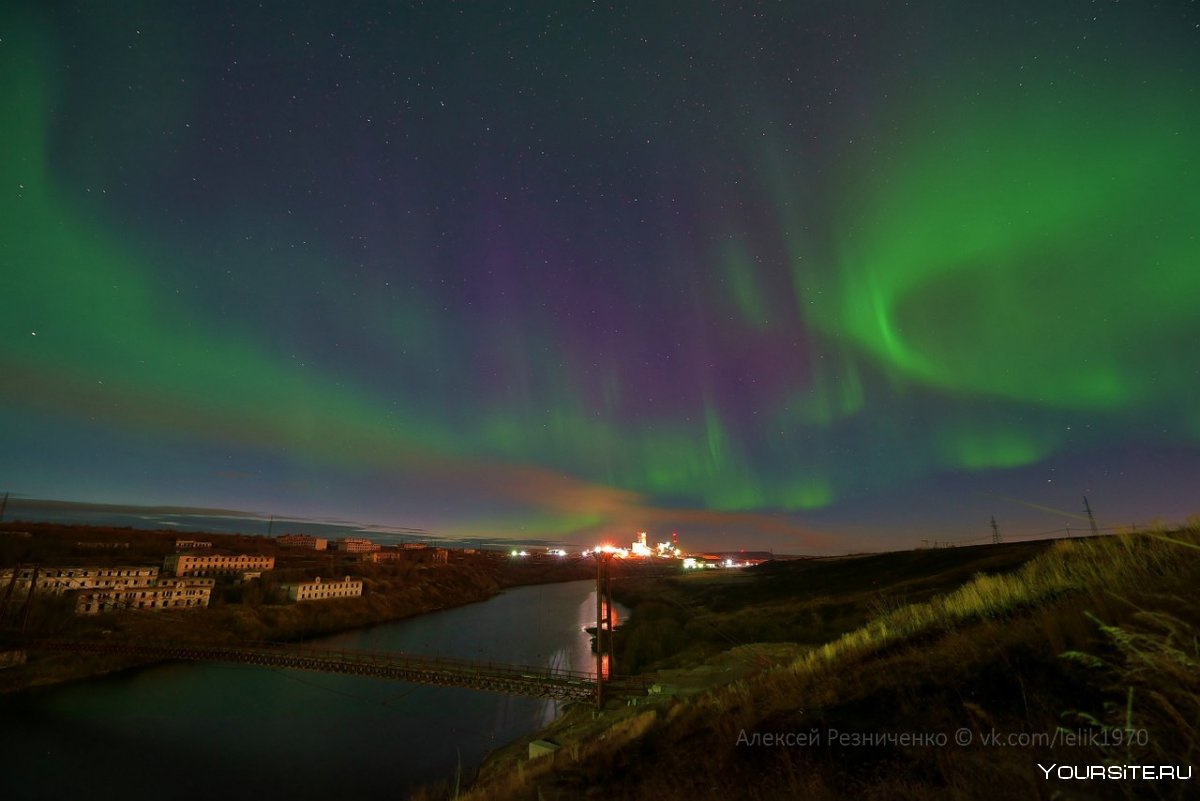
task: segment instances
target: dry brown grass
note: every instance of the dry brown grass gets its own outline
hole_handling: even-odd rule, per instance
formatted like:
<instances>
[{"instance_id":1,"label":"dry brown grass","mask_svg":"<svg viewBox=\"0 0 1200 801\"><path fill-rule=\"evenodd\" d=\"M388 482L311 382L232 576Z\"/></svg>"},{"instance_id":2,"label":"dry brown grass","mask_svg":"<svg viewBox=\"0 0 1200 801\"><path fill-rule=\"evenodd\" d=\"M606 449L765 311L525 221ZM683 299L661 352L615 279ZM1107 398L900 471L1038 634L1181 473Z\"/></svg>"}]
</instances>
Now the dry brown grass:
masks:
<instances>
[{"instance_id":1,"label":"dry brown grass","mask_svg":"<svg viewBox=\"0 0 1200 801\"><path fill-rule=\"evenodd\" d=\"M581 786L602 785L605 799L723 798L728 799L905 799L1048 798L1064 788L1040 780L1033 763L1054 755L1031 748L747 749L736 746L742 732L857 730L952 732L964 726L978 734L992 728L1023 732L1051 732L1060 725L1147 729L1153 743L1145 753L1112 753L1082 749L1070 755L1081 760L1141 758L1161 764L1185 764L1200 751L1196 730L1200 721L1200 615L1183 599L1200 578L1200 532L1185 530L1168 534L1146 533L1058 543L1019 569L1004 575L979 574L959 587L923 602L885 607L866 624L770 670L673 704L661 714L628 719L615 726L611 737L587 742L472 789L465 797L477 801L573 798ZM1178 785L1162 785L1162 798L1178 798ZM1149 594L1150 586L1176 594Z\"/></svg>"},{"instance_id":2,"label":"dry brown grass","mask_svg":"<svg viewBox=\"0 0 1200 801\"><path fill-rule=\"evenodd\" d=\"M997 575L980 574L961 587L925 603L902 606L878 616L868 624L814 650L794 662L790 667L793 672L812 671L845 656L860 656L931 629L947 629L966 621L1007 615L1067 595L1101 591L1116 594L1135 588L1141 583L1174 574L1181 562L1179 547L1195 547L1196 534L1188 531L1175 538L1145 534L1127 534L1095 539L1058 541L1050 550L1012 573Z\"/></svg>"}]
</instances>

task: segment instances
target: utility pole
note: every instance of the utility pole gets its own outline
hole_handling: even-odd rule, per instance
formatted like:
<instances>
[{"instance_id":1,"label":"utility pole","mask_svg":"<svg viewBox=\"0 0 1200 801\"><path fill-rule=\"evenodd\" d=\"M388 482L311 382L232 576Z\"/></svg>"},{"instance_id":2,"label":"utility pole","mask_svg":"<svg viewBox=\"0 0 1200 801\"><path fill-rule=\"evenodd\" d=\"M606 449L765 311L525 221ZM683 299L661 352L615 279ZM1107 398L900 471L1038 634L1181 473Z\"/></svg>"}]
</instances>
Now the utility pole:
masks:
<instances>
[{"instance_id":1,"label":"utility pole","mask_svg":"<svg viewBox=\"0 0 1200 801\"><path fill-rule=\"evenodd\" d=\"M1002 540L998 526L993 514L991 517L991 527L993 532L992 539L992 544L1000 544Z\"/></svg>"},{"instance_id":2,"label":"utility pole","mask_svg":"<svg viewBox=\"0 0 1200 801\"><path fill-rule=\"evenodd\" d=\"M39 576L40 569L40 565L35 565L31 576L29 588L21 615L21 632L23 636L27 631L34 593L36 588L36 583Z\"/></svg>"},{"instance_id":3,"label":"utility pole","mask_svg":"<svg viewBox=\"0 0 1200 801\"><path fill-rule=\"evenodd\" d=\"M3 499L0 503L0 522L3 521L6 508L9 497L9 493L5 492Z\"/></svg>"},{"instance_id":4,"label":"utility pole","mask_svg":"<svg viewBox=\"0 0 1200 801\"><path fill-rule=\"evenodd\" d=\"M1089 521L1091 532L1093 536L1099 536L1098 528L1092 511L1086 495L1083 498L1085 512Z\"/></svg>"},{"instance_id":5,"label":"utility pole","mask_svg":"<svg viewBox=\"0 0 1200 801\"><path fill-rule=\"evenodd\" d=\"M0 606L0 623L7 619L11 601L15 588L16 581L22 565L19 563L14 566L12 574L5 591L3 602Z\"/></svg>"}]
</instances>

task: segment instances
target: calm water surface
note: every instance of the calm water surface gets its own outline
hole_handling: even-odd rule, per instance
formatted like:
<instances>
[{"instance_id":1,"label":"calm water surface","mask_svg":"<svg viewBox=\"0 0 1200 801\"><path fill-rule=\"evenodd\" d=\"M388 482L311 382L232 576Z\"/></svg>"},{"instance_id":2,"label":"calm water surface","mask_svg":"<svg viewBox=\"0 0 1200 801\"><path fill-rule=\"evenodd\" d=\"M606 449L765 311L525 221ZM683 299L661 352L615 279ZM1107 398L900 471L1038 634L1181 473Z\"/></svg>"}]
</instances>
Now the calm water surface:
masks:
<instances>
[{"instance_id":1,"label":"calm water surface","mask_svg":"<svg viewBox=\"0 0 1200 801\"><path fill-rule=\"evenodd\" d=\"M128 799L132 797L254 799L327 797L341 799L404 798L415 784L453 777L459 769L468 778L489 751L542 726L558 713L554 702L345 676L222 665L177 664L0 698L0 799ZM584 626L594 624L595 598L591 581L512 589L490 601L314 641L315 646L404 651L591 671L595 666Z\"/></svg>"}]
</instances>

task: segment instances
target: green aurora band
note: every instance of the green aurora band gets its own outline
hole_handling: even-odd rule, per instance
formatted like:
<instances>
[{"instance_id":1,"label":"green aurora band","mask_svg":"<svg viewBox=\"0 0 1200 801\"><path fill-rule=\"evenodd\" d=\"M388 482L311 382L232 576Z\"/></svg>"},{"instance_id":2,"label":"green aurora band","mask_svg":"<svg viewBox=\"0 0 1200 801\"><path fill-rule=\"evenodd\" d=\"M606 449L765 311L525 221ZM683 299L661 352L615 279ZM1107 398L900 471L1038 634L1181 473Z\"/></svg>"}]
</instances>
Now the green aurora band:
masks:
<instances>
[{"instance_id":1,"label":"green aurora band","mask_svg":"<svg viewBox=\"0 0 1200 801\"><path fill-rule=\"evenodd\" d=\"M1200 416L1191 397L1196 368L1181 362L1200 339L1200 160L1197 89L1169 72L1150 81L1116 76L1086 86L1048 69L1019 90L942 85L928 96L889 104L874 127L888 132L869 159L845 158L830 166L838 185L827 246L804 220L801 177L817 170L780 153L782 137L757 161L772 168L760 180L773 218L750 227L728 219L695 269L693 292L714 340L735 339L776 357L786 381L742 388L747 406L701 367L695 385L679 388L681 413L636 410L637 373L616 358L595 365L574 354L551 317L502 321L480 345L437 314L438 301L415 290L399 308L368 297L346 309L374 332L387 371L419 373L426 396L381 393L327 361L284 358L287 347L244 320L222 320L176 296L158 267L169 258L277 261L274 245L216 243L208 253L169 253L160 240L140 241L93 210L51 164L52 110L58 101L44 49L7 42L0 57L0 114L8 130L0 162L6 292L16 300L3 317L0 368L26 392L22 404L199 441L214 438L285 454L299 464L360 473L442 459L486 466L531 465L664 507L792 513L818 509L891 482L948 470L1003 470L1038 463L1065 446L1064 421L1094 422L1096 430L1154 415L1200 439ZM547 534L602 529L612 500L564 506L522 497L489 518L502 528ZM480 391L465 369L482 352L507 382L468 410L439 402ZM317 243L296 273L336 276L343 267ZM190 96L182 90L165 111L144 110L137 129L154 130L158 113L185 119ZM983 400L988 412L962 411Z\"/></svg>"},{"instance_id":2,"label":"green aurora band","mask_svg":"<svg viewBox=\"0 0 1200 801\"><path fill-rule=\"evenodd\" d=\"M849 223L843 232L835 303L817 308L816 319L824 329L848 336L895 374L939 388L1061 408L1111 410L1174 402L1194 378L1177 361L1180 343L1200 341L1200 321L1194 302L1200 294L1200 201L1197 138L1200 109L1192 86L1173 85L1171 78L1137 84L1116 78L1095 89L1065 87L1048 76L1041 91L944 96L913 111L895 146L853 182L841 214Z\"/></svg>"}]
</instances>

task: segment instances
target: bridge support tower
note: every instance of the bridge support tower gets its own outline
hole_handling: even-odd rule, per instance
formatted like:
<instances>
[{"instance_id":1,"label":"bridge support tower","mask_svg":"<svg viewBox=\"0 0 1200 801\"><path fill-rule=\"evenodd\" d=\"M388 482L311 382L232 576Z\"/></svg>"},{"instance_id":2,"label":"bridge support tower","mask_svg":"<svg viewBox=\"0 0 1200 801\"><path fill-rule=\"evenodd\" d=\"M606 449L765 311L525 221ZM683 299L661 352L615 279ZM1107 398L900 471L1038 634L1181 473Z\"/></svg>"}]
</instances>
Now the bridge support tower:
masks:
<instances>
[{"instance_id":1,"label":"bridge support tower","mask_svg":"<svg viewBox=\"0 0 1200 801\"><path fill-rule=\"evenodd\" d=\"M608 657L607 672L611 675L613 663L612 601L611 590L611 564L612 554L598 550L595 555L597 560L596 595L596 636L595 640L596 662L596 709L602 709L604 700L604 686L606 678L605 655Z\"/></svg>"}]
</instances>

